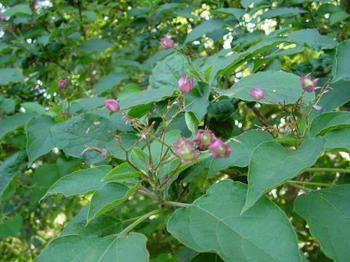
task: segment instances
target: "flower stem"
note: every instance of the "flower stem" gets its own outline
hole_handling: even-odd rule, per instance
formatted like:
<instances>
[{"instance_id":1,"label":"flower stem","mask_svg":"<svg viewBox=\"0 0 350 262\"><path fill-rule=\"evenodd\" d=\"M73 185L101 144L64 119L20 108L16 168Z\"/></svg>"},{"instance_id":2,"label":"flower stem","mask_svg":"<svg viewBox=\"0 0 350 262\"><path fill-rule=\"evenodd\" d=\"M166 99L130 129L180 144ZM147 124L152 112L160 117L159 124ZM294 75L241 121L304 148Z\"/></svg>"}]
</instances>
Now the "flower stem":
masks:
<instances>
[{"instance_id":1,"label":"flower stem","mask_svg":"<svg viewBox=\"0 0 350 262\"><path fill-rule=\"evenodd\" d=\"M330 183L323 183L317 182L301 181L290 180L286 182L290 184L295 184L308 185L312 186L327 187L332 186L332 184Z\"/></svg>"},{"instance_id":2,"label":"flower stem","mask_svg":"<svg viewBox=\"0 0 350 262\"><path fill-rule=\"evenodd\" d=\"M336 168L307 168L303 171L308 172L333 172L346 173L350 173L350 169Z\"/></svg>"},{"instance_id":3,"label":"flower stem","mask_svg":"<svg viewBox=\"0 0 350 262\"><path fill-rule=\"evenodd\" d=\"M164 204L166 205L178 207L188 208L194 206L191 204L184 203L172 201L165 201Z\"/></svg>"},{"instance_id":4,"label":"flower stem","mask_svg":"<svg viewBox=\"0 0 350 262\"><path fill-rule=\"evenodd\" d=\"M136 220L124 229L117 235L120 236L124 236L126 235L137 226L145 220L151 216L156 214L160 212L160 209L157 209L143 215Z\"/></svg>"}]
</instances>

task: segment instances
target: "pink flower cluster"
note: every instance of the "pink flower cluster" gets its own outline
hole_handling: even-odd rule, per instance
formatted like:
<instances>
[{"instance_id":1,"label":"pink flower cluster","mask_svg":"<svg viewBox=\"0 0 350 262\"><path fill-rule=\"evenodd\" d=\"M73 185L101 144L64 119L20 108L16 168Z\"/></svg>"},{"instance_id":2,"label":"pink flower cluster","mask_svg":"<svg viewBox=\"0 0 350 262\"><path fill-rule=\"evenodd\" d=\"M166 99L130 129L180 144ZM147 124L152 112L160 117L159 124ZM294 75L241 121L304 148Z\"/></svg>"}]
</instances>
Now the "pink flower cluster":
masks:
<instances>
[{"instance_id":1,"label":"pink flower cluster","mask_svg":"<svg viewBox=\"0 0 350 262\"><path fill-rule=\"evenodd\" d=\"M67 88L69 83L70 82L66 79L59 79L61 80L57 80L56 84L59 89L62 90Z\"/></svg>"},{"instance_id":2,"label":"pink flower cluster","mask_svg":"<svg viewBox=\"0 0 350 262\"><path fill-rule=\"evenodd\" d=\"M307 92L312 92L320 88L320 87L317 86L319 79L320 78L312 79L310 72L309 74L308 74L304 76L300 77L300 81L302 85L302 88Z\"/></svg>"},{"instance_id":3,"label":"pink flower cluster","mask_svg":"<svg viewBox=\"0 0 350 262\"><path fill-rule=\"evenodd\" d=\"M160 40L159 45L160 43L160 46L164 49L169 49L173 47L174 43L173 39L172 41L168 36L163 36Z\"/></svg>"},{"instance_id":4,"label":"pink flower cluster","mask_svg":"<svg viewBox=\"0 0 350 262\"><path fill-rule=\"evenodd\" d=\"M120 110L120 105L118 101L114 99L106 99L104 103L106 108L110 111L113 112L119 112Z\"/></svg>"},{"instance_id":5,"label":"pink flower cluster","mask_svg":"<svg viewBox=\"0 0 350 262\"><path fill-rule=\"evenodd\" d=\"M178 87L180 91L187 94L192 90L194 83L194 79L188 76L184 75L185 76L180 77L178 81Z\"/></svg>"},{"instance_id":6,"label":"pink flower cluster","mask_svg":"<svg viewBox=\"0 0 350 262\"><path fill-rule=\"evenodd\" d=\"M183 163L189 163L197 160L199 155L199 150L203 151L205 150L209 150L211 154L214 159L218 158L227 157L231 154L231 149L229 145L225 143L220 139L215 136L210 130L199 129L196 134L195 138L191 141L186 138L182 137L177 140L173 145L176 153L180 158Z\"/></svg>"}]
</instances>

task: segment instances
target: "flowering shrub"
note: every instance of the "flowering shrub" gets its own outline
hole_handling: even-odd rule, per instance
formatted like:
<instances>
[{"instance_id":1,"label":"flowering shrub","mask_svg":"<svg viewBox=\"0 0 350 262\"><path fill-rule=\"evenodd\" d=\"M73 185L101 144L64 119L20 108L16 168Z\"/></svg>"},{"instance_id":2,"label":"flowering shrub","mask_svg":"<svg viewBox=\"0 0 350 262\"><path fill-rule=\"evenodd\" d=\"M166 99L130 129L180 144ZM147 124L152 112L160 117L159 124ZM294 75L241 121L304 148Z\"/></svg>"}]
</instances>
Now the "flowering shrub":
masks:
<instances>
[{"instance_id":1,"label":"flowering shrub","mask_svg":"<svg viewBox=\"0 0 350 262\"><path fill-rule=\"evenodd\" d=\"M194 1L29 1L4 1L0 8L0 260L7 261L155 261L350 261L350 182L349 178L350 126L349 102L350 98L350 27L347 1Z\"/></svg>"}]
</instances>

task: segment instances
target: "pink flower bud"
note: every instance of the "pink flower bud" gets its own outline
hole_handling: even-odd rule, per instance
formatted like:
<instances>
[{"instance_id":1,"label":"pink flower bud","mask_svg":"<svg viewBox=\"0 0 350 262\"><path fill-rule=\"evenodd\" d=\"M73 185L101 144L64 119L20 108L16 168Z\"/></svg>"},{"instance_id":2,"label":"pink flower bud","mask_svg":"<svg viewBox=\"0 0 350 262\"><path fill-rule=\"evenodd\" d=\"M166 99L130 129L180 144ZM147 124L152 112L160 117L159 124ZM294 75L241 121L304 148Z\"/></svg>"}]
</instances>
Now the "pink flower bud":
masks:
<instances>
[{"instance_id":1,"label":"pink flower bud","mask_svg":"<svg viewBox=\"0 0 350 262\"><path fill-rule=\"evenodd\" d=\"M214 159L224 157L228 157L231 153L231 149L229 145L225 143L221 140L217 138L209 145L209 147L208 148L212 155L212 156Z\"/></svg>"},{"instance_id":2,"label":"pink flower bud","mask_svg":"<svg viewBox=\"0 0 350 262\"><path fill-rule=\"evenodd\" d=\"M264 92L261 88L257 87L254 87L250 89L250 96L255 100L259 100L264 98Z\"/></svg>"},{"instance_id":3,"label":"pink flower bud","mask_svg":"<svg viewBox=\"0 0 350 262\"><path fill-rule=\"evenodd\" d=\"M118 101L114 99L109 99L105 100L105 105L108 110L112 112L119 112L120 110L120 106Z\"/></svg>"},{"instance_id":4,"label":"pink flower bud","mask_svg":"<svg viewBox=\"0 0 350 262\"><path fill-rule=\"evenodd\" d=\"M173 39L172 41L168 36L163 36L160 40L160 46L165 49L168 49L173 47L174 43Z\"/></svg>"},{"instance_id":5,"label":"pink flower bud","mask_svg":"<svg viewBox=\"0 0 350 262\"><path fill-rule=\"evenodd\" d=\"M6 21L7 19L8 18L4 15L0 13L0 21Z\"/></svg>"},{"instance_id":6,"label":"pink flower bud","mask_svg":"<svg viewBox=\"0 0 350 262\"><path fill-rule=\"evenodd\" d=\"M198 129L195 138L192 140L199 146L197 147L201 150L205 150L209 148L207 147L212 143L215 138L215 135L210 130Z\"/></svg>"},{"instance_id":7,"label":"pink flower bud","mask_svg":"<svg viewBox=\"0 0 350 262\"><path fill-rule=\"evenodd\" d=\"M57 81L56 83L58 88L61 89L66 89L69 83L68 80L64 79L60 79L62 80L57 80Z\"/></svg>"},{"instance_id":8,"label":"pink flower bud","mask_svg":"<svg viewBox=\"0 0 350 262\"><path fill-rule=\"evenodd\" d=\"M189 163L197 160L198 158L199 153L196 151L193 143L187 139L183 137L180 137L173 145L173 146L177 155L179 156L183 164L184 163Z\"/></svg>"},{"instance_id":9,"label":"pink flower bud","mask_svg":"<svg viewBox=\"0 0 350 262\"><path fill-rule=\"evenodd\" d=\"M302 88L307 92L312 92L320 88L317 85L319 79L317 78L313 80L312 79L310 72L309 74L300 77L300 81L302 85Z\"/></svg>"},{"instance_id":10,"label":"pink flower bud","mask_svg":"<svg viewBox=\"0 0 350 262\"><path fill-rule=\"evenodd\" d=\"M178 81L178 87L181 92L188 93L192 90L193 86L193 81L194 83L193 79L187 76L182 76Z\"/></svg>"}]
</instances>

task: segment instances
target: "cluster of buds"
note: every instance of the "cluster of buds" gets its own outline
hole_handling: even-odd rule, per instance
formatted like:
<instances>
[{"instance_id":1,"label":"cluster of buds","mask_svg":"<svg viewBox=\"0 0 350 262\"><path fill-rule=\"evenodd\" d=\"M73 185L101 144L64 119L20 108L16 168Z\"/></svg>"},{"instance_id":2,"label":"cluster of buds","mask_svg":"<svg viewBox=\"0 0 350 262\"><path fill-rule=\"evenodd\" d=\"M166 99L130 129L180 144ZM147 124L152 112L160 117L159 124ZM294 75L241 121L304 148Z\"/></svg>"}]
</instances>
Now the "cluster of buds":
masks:
<instances>
[{"instance_id":1,"label":"cluster of buds","mask_svg":"<svg viewBox=\"0 0 350 262\"><path fill-rule=\"evenodd\" d=\"M187 163L192 162L197 160L199 155L199 151L209 150L211 154L214 159L218 158L227 157L231 154L231 149L229 145L225 143L220 139L215 136L212 131L208 130L199 129L196 134L195 138L191 141L183 137L179 138L173 145L176 153L180 158L183 163Z\"/></svg>"},{"instance_id":2,"label":"cluster of buds","mask_svg":"<svg viewBox=\"0 0 350 262\"><path fill-rule=\"evenodd\" d=\"M69 83L70 82L66 79L59 79L61 80L57 80L56 84L59 89L62 90L66 89Z\"/></svg>"},{"instance_id":3,"label":"cluster of buds","mask_svg":"<svg viewBox=\"0 0 350 262\"><path fill-rule=\"evenodd\" d=\"M164 49L169 49L173 47L174 43L173 39L172 41L168 36L163 36L160 40L159 45L160 43L160 46Z\"/></svg>"},{"instance_id":4,"label":"cluster of buds","mask_svg":"<svg viewBox=\"0 0 350 262\"><path fill-rule=\"evenodd\" d=\"M188 93L192 90L194 83L194 82L193 78L189 77L185 75L185 76L180 77L178 81L178 87L180 91L187 94Z\"/></svg>"},{"instance_id":5,"label":"cluster of buds","mask_svg":"<svg viewBox=\"0 0 350 262\"><path fill-rule=\"evenodd\" d=\"M302 88L307 92L312 92L320 88L317 86L319 79L320 78L312 79L310 72L309 74L308 74L304 76L300 77L300 81L302 85Z\"/></svg>"},{"instance_id":6,"label":"cluster of buds","mask_svg":"<svg viewBox=\"0 0 350 262\"><path fill-rule=\"evenodd\" d=\"M178 155L183 163L189 163L197 160L199 155L199 152L197 151L193 142L183 137L181 137L173 144L176 154Z\"/></svg>"},{"instance_id":7,"label":"cluster of buds","mask_svg":"<svg viewBox=\"0 0 350 262\"><path fill-rule=\"evenodd\" d=\"M120 110L120 105L118 101L114 99L106 99L104 103L106 108L111 112L119 112Z\"/></svg>"}]
</instances>

